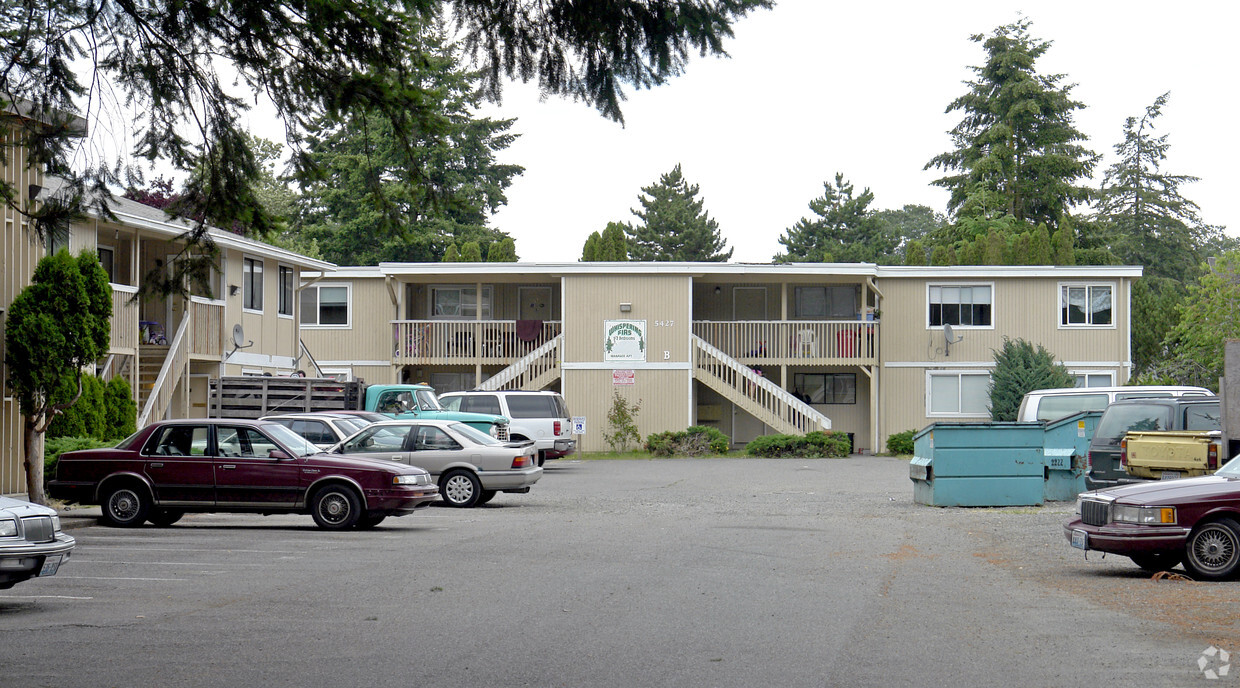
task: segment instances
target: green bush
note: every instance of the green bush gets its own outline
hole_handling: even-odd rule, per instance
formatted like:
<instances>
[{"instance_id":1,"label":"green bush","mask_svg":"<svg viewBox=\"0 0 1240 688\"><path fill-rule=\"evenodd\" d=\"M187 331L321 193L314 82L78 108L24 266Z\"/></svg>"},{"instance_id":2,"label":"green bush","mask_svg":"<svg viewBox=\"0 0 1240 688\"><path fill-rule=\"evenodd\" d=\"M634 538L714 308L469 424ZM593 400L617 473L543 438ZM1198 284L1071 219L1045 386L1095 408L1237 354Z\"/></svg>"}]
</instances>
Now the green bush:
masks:
<instances>
[{"instance_id":1,"label":"green bush","mask_svg":"<svg viewBox=\"0 0 1240 688\"><path fill-rule=\"evenodd\" d=\"M886 444L888 451L893 454L900 455L912 455L914 452L913 436L918 432L915 430L909 430L902 432L893 434L888 437Z\"/></svg>"},{"instance_id":2,"label":"green bush","mask_svg":"<svg viewBox=\"0 0 1240 688\"><path fill-rule=\"evenodd\" d=\"M117 444L119 440L105 441L90 437L57 437L45 439L44 448L44 482L49 481L55 477L56 466L61 454L68 451L112 447Z\"/></svg>"},{"instance_id":3,"label":"green bush","mask_svg":"<svg viewBox=\"0 0 1240 688\"><path fill-rule=\"evenodd\" d=\"M613 452L622 451L628 449L630 443L641 443L641 438L637 425L637 417L640 411L641 400L630 402L620 395L619 391L614 391L612 407L607 415L608 425L612 432L604 432L603 436Z\"/></svg>"},{"instance_id":4,"label":"green bush","mask_svg":"<svg viewBox=\"0 0 1240 688\"><path fill-rule=\"evenodd\" d=\"M123 439L133 434L136 430L137 408L132 396L132 390L128 382L122 377L115 377L107 383L104 393L105 411L105 439Z\"/></svg>"},{"instance_id":5,"label":"green bush","mask_svg":"<svg viewBox=\"0 0 1240 688\"><path fill-rule=\"evenodd\" d=\"M694 426L680 432L668 431L649 435L644 445L644 449L655 456L699 456L713 454L726 454L730 445L730 439L716 428L701 426Z\"/></svg>"},{"instance_id":6,"label":"green bush","mask_svg":"<svg viewBox=\"0 0 1240 688\"><path fill-rule=\"evenodd\" d=\"M842 432L825 432L815 431L804 436L790 435L768 435L756 438L746 446L746 453L751 456L767 458L836 458L849 456L852 449L847 434Z\"/></svg>"}]
</instances>

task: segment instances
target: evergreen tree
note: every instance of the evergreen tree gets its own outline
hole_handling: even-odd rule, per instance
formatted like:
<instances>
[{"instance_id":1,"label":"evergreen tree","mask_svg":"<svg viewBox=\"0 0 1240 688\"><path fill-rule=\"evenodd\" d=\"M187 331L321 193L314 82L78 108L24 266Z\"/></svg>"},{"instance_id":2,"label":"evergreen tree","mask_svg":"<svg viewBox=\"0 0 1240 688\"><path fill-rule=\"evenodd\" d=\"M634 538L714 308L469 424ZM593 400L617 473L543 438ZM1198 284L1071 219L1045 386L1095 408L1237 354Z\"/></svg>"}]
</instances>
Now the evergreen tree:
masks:
<instances>
[{"instance_id":1,"label":"evergreen tree","mask_svg":"<svg viewBox=\"0 0 1240 688\"><path fill-rule=\"evenodd\" d=\"M904 264L910 266L921 266L927 264L927 253L925 245L918 239L913 239L906 244L904 248L904 255L905 257Z\"/></svg>"},{"instance_id":2,"label":"evergreen tree","mask_svg":"<svg viewBox=\"0 0 1240 688\"><path fill-rule=\"evenodd\" d=\"M517 262L518 258L515 252L515 241L510 237L503 237L505 238L491 244L488 248L486 257L488 262Z\"/></svg>"},{"instance_id":3,"label":"evergreen tree","mask_svg":"<svg viewBox=\"0 0 1240 688\"><path fill-rule=\"evenodd\" d=\"M627 223L609 222L601 236L598 252L598 260L603 261L622 262L630 260L629 254L628 241L626 233L632 229Z\"/></svg>"},{"instance_id":4,"label":"evergreen tree","mask_svg":"<svg viewBox=\"0 0 1240 688\"><path fill-rule=\"evenodd\" d=\"M854 184L845 181L842 173L836 173L833 185L824 182L824 195L809 202L809 207L818 218L812 219L802 218L778 239L787 251L775 257L776 262L876 262L881 258L893 255L900 239L888 233L890 225L878 219L868 207L875 196L868 187L854 197Z\"/></svg>"},{"instance_id":5,"label":"evergreen tree","mask_svg":"<svg viewBox=\"0 0 1240 688\"><path fill-rule=\"evenodd\" d=\"M1056 358L1040 344L1036 346L1023 339L1012 340L1005 337L1002 349L994 353L995 366L990 385L991 416L994 421L1016 421L1021 401L1027 392L1037 389L1073 387L1076 380Z\"/></svg>"},{"instance_id":6,"label":"evergreen tree","mask_svg":"<svg viewBox=\"0 0 1240 688\"><path fill-rule=\"evenodd\" d=\"M441 262L459 262L462 260L460 251L454 241L447 246L444 252L443 261Z\"/></svg>"},{"instance_id":7,"label":"evergreen tree","mask_svg":"<svg viewBox=\"0 0 1240 688\"><path fill-rule=\"evenodd\" d=\"M87 202L109 213L107 187L133 185L119 175L130 168L124 161L89 159L103 147L93 133L110 129L97 122L124 105L139 113L132 157L169 162L180 171L195 172L183 214L198 223L186 239L197 245L207 240L207 226L234 227L254 236L268 236L277 226L255 190L260 169L242 134L248 87L269 97L293 147L292 166L301 183L322 179L324 170L303 148L306 133L322 120L385 122L393 149L418 151L421 137L444 126L435 102L440 85L423 79L422 67L436 58L421 41L424 28L450 15L482 77L481 90L495 101L506 78L537 81L542 92L580 99L615 121L624 121L619 106L625 87L650 88L683 73L692 51L719 56L736 20L773 0L680 0L629 0L606 3L559 0L531 3L455 0L308 2L301 0L82 2L74 0L9 0L0 19L0 110L11 114L18 103L33 127L10 117L0 138L5 151L24 150L24 166L64 177L62 192L33 208L24 207L14 178L0 179L0 198L42 238L84 212ZM395 206L378 205L376 220L406 217L373 229L404 228L439 200L419 165L394 170L411 193ZM73 113L79 99L88 105L81 122Z\"/></svg>"},{"instance_id":8,"label":"evergreen tree","mask_svg":"<svg viewBox=\"0 0 1240 688\"><path fill-rule=\"evenodd\" d=\"M597 256L601 240L601 236L599 232L595 230L587 239L583 246L582 255L580 259L581 262L594 262L598 260Z\"/></svg>"},{"instance_id":9,"label":"evergreen tree","mask_svg":"<svg viewBox=\"0 0 1240 688\"><path fill-rule=\"evenodd\" d=\"M1154 276L1147 276L1133 283L1131 300L1132 316L1131 322L1132 332L1131 336L1133 369L1132 378L1150 374L1159 374L1172 354L1167 345L1166 340L1171 331L1175 329L1180 319L1180 306L1188 291L1184 284L1178 280Z\"/></svg>"},{"instance_id":10,"label":"evergreen tree","mask_svg":"<svg viewBox=\"0 0 1240 688\"><path fill-rule=\"evenodd\" d=\"M925 166L952 172L933 183L950 191L949 209L959 217L964 214L989 218L1008 215L1020 222L1045 223L1053 229L1073 206L1090 200L1091 190L1079 183L1088 180L1099 157L1081 144L1087 137L1073 126L1072 114L1085 106L1071 98L1072 85L1061 85L1064 75L1041 75L1034 64L1051 47L1051 43L1030 36L1030 21L1022 20L997 28L991 36L975 35L971 39L982 44L988 58L983 66L973 68L977 79L967 82L969 91L949 104L947 112L961 111L965 118L950 132L956 149L936 156Z\"/></svg>"},{"instance_id":11,"label":"evergreen tree","mask_svg":"<svg viewBox=\"0 0 1240 688\"><path fill-rule=\"evenodd\" d=\"M1101 187L1097 218L1111 227L1111 248L1122 263L1147 266L1147 275L1182 280L1193 279L1213 245L1223 239L1221 228L1204 224L1198 215L1198 206L1180 193L1181 185L1197 181L1197 177L1165 173L1162 169L1169 148L1168 135L1154 136L1153 129L1170 94L1164 92L1148 107L1140 118L1130 117L1125 121L1123 140L1114 147L1119 158L1107 171Z\"/></svg>"},{"instance_id":12,"label":"evergreen tree","mask_svg":"<svg viewBox=\"0 0 1240 688\"><path fill-rule=\"evenodd\" d=\"M477 241L467 241L462 246L459 262L482 262L482 255L480 245Z\"/></svg>"},{"instance_id":13,"label":"evergreen tree","mask_svg":"<svg viewBox=\"0 0 1240 688\"><path fill-rule=\"evenodd\" d=\"M421 117L435 118L434 127L419 133L411 147L401 144L391 123L374 113L345 118L331 116L318 118L307 138L306 154L325 175L302 185L296 234L300 239L316 241L326 260L343 265L371 265L386 261L432 262L440 259L449 242L478 241L481 246L504 240L506 234L487 226L491 215L506 202L505 191L524 168L498 162L496 157L516 139L509 131L514 122L473 116L481 101L477 91L481 77L460 67L454 47L448 45L437 27L421 32L427 58L417 67L417 79L430 88Z\"/></svg>"},{"instance_id":14,"label":"evergreen tree","mask_svg":"<svg viewBox=\"0 0 1240 688\"><path fill-rule=\"evenodd\" d=\"M689 184L682 176L681 167L678 163L671 172L662 175L656 184L642 188L643 196L638 197L643 210L630 211L641 220L643 224L624 227L629 240L627 253L635 261L654 261L726 262L733 253L720 234L717 223L703 208L704 201L696 198L700 186Z\"/></svg>"}]
</instances>

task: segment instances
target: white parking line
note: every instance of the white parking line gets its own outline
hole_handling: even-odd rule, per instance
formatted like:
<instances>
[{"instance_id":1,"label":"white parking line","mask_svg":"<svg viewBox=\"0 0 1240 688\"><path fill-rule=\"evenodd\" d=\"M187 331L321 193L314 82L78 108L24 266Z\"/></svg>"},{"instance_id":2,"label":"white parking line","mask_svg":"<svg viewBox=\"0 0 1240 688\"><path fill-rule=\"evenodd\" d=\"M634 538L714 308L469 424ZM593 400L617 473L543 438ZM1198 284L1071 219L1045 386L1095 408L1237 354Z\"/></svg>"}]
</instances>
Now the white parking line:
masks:
<instances>
[{"instance_id":1,"label":"white parking line","mask_svg":"<svg viewBox=\"0 0 1240 688\"><path fill-rule=\"evenodd\" d=\"M186 579L154 578L116 577L73 576L56 576L60 578L78 580L104 580L127 581L173 581L180 582Z\"/></svg>"},{"instance_id":2,"label":"white parking line","mask_svg":"<svg viewBox=\"0 0 1240 688\"><path fill-rule=\"evenodd\" d=\"M16 595L0 595L0 599L55 599L78 600L90 600L95 599L92 597L84 597L53 595L34 595L30 596Z\"/></svg>"},{"instance_id":3,"label":"white parking line","mask_svg":"<svg viewBox=\"0 0 1240 688\"><path fill-rule=\"evenodd\" d=\"M230 562L224 563L202 562L163 562L141 561L121 561L97 560L86 558L80 558L80 555L74 555L74 563L105 564L130 565L156 565L179 566L209 566L214 565L240 567L261 567L269 564L264 563L234 563Z\"/></svg>"}]
</instances>

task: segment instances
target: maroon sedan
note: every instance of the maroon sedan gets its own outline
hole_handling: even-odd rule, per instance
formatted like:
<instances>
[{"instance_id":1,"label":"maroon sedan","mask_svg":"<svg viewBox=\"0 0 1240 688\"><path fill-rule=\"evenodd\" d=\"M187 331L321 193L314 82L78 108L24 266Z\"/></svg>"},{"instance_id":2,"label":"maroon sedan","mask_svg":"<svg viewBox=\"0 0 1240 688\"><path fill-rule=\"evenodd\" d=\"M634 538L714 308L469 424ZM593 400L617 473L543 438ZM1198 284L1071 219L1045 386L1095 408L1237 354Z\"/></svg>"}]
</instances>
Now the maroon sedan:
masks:
<instances>
[{"instance_id":1,"label":"maroon sedan","mask_svg":"<svg viewBox=\"0 0 1240 688\"><path fill-rule=\"evenodd\" d=\"M1074 547L1128 556L1140 567L1153 571L1169 569L1182 562L1186 570L1198 579L1219 580L1235 577L1240 571L1240 458L1230 462L1211 476L1141 483L1080 494L1078 501L1078 517L1064 525L1065 536Z\"/></svg>"},{"instance_id":2,"label":"maroon sedan","mask_svg":"<svg viewBox=\"0 0 1240 688\"><path fill-rule=\"evenodd\" d=\"M55 479L49 483L49 492L58 498L101 505L103 523L120 527L139 526L145 521L166 527L188 512L309 513L322 529L372 528L387 517L406 515L438 498L438 489L425 470L400 464L327 454L282 425L272 422L236 419L189 419L155 422L121 442L116 448L68 452L60 456Z\"/></svg>"}]
</instances>

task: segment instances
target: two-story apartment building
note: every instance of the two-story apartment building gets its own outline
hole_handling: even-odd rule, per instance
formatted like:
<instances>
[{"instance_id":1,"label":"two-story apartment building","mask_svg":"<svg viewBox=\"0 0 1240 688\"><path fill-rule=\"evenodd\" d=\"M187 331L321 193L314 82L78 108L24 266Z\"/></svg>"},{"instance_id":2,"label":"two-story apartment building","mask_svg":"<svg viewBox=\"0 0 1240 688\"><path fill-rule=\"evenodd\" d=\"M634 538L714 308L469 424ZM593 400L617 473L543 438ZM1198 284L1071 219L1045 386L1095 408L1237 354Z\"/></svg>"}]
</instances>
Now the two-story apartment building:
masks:
<instances>
[{"instance_id":1,"label":"two-story apartment building","mask_svg":"<svg viewBox=\"0 0 1240 688\"><path fill-rule=\"evenodd\" d=\"M1086 385L1124 384L1130 371L1130 291L1142 268L1123 266L1051 267L888 267L869 264L544 263L386 263L373 267L342 268L306 284L302 291L302 337L325 373L375 382L427 381L441 391L475 388L560 389L574 414L587 417L583 450L602 450L613 393L641 403L638 421L642 435L700 424L717 426L739 445L762 434L830 428L852 434L857 449L883 451L887 436L941 419L986 419L993 353L1008 338L1023 338L1046 346Z\"/></svg>"},{"instance_id":2,"label":"two-story apartment building","mask_svg":"<svg viewBox=\"0 0 1240 688\"><path fill-rule=\"evenodd\" d=\"M113 219L96 212L87 220L70 225L67 245L48 245L34 237L21 214L6 205L0 251L0 362L4 354L2 323L9 304L28 283L39 258L64 247L76 254L84 250L96 252L111 282L113 309L109 349L97 372L106 379L119 375L127 377L139 408L139 427L158 418L206 415L207 379L225 374L291 374L307 365L300 342L299 289L305 269L321 273L334 265L218 229L208 233L220 251L207 288L189 284L187 294L139 295L141 284L173 263L186 245L187 223L169 220L164 211L124 199L112 201ZM7 367L0 367L0 494L25 491L23 417L7 386ZM14 157L2 170L23 194L18 204L23 207L32 191L36 197L55 192L56 181L24 168L24 160Z\"/></svg>"}]
</instances>

